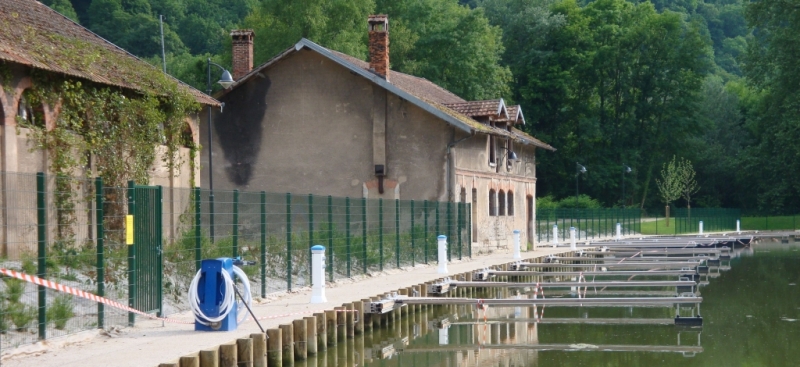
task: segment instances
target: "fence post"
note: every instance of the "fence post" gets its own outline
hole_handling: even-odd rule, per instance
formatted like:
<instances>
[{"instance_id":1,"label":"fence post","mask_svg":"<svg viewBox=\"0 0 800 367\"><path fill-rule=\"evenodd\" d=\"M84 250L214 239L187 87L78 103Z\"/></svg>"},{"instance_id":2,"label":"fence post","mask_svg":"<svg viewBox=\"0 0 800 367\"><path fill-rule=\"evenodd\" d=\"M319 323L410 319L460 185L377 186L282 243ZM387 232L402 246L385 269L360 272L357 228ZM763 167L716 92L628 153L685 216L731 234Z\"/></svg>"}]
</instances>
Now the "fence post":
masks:
<instances>
[{"instance_id":1,"label":"fence post","mask_svg":"<svg viewBox=\"0 0 800 367\"><path fill-rule=\"evenodd\" d=\"M97 295L101 297L105 297L104 288L105 284L104 267L104 208L103 181L101 177L97 177L95 180L95 191L96 216L97 262ZM104 304L99 302L97 303L98 317L98 329L104 329Z\"/></svg>"},{"instance_id":2,"label":"fence post","mask_svg":"<svg viewBox=\"0 0 800 367\"><path fill-rule=\"evenodd\" d=\"M414 200L411 200L410 203L411 221L410 219L411 247L411 266L414 267L415 265L415 235L414 237L415 231L414 220L415 215L414 208Z\"/></svg>"},{"instance_id":3,"label":"fence post","mask_svg":"<svg viewBox=\"0 0 800 367\"><path fill-rule=\"evenodd\" d=\"M428 223L429 219L428 206L428 200L424 200L423 205L424 203L424 210L423 208L424 216L424 238L423 236L424 242L424 260L425 264L428 264Z\"/></svg>"},{"instance_id":4,"label":"fence post","mask_svg":"<svg viewBox=\"0 0 800 367\"><path fill-rule=\"evenodd\" d=\"M195 272L199 271L201 267L202 257L202 249L201 214L201 191L199 187L196 187L193 189L194 193L195 221L194 225L195 245L195 263L196 267Z\"/></svg>"},{"instance_id":5,"label":"fence post","mask_svg":"<svg viewBox=\"0 0 800 367\"><path fill-rule=\"evenodd\" d=\"M156 274L157 280L157 284L162 285L162 289L158 289L157 296L158 311L157 316L160 317L164 317L164 308L163 297L164 293L163 286L163 276L164 272L163 265L164 264L163 257L163 237L162 233L163 229L163 186L159 185L157 187L157 196L155 202L159 207L157 211L156 219L155 223L157 223L156 228L157 233L156 238L159 242L157 246L157 270Z\"/></svg>"},{"instance_id":6,"label":"fence post","mask_svg":"<svg viewBox=\"0 0 800 367\"><path fill-rule=\"evenodd\" d=\"M239 217L238 213L239 201L239 190L233 190L233 210L232 233L232 257L235 258L239 256L238 249L238 221Z\"/></svg>"},{"instance_id":7,"label":"fence post","mask_svg":"<svg viewBox=\"0 0 800 367\"><path fill-rule=\"evenodd\" d=\"M442 233L440 226L440 202L436 202L435 205L435 234L438 239L438 235L441 235Z\"/></svg>"},{"instance_id":8,"label":"fence post","mask_svg":"<svg viewBox=\"0 0 800 367\"><path fill-rule=\"evenodd\" d=\"M447 230L447 234L448 238L452 240L453 236L452 235L453 224L452 217L452 212L453 202L447 202L447 219L446 217L447 223L446 222ZM447 255L448 261L452 261L452 246L448 246Z\"/></svg>"},{"instance_id":9,"label":"fence post","mask_svg":"<svg viewBox=\"0 0 800 367\"><path fill-rule=\"evenodd\" d=\"M332 196L329 194L327 203L328 223L328 248L330 249L329 256L330 258L328 262L327 261L329 276L329 281L333 282L333 263L335 258L334 254L333 243L333 223L332 200Z\"/></svg>"},{"instance_id":10,"label":"fence post","mask_svg":"<svg viewBox=\"0 0 800 367\"><path fill-rule=\"evenodd\" d=\"M379 260L379 267L380 271L383 271L384 263L384 253L383 220L383 198L379 198Z\"/></svg>"},{"instance_id":11,"label":"fence post","mask_svg":"<svg viewBox=\"0 0 800 367\"><path fill-rule=\"evenodd\" d=\"M368 270L367 253L367 202L367 198L362 198L362 220L363 224L362 227L362 235L363 239L362 241L362 245L363 267L364 265L363 273L367 274ZM381 261L382 264L382 258Z\"/></svg>"},{"instance_id":12,"label":"fence post","mask_svg":"<svg viewBox=\"0 0 800 367\"><path fill-rule=\"evenodd\" d=\"M41 278L46 278L46 270L47 222L46 181L44 172L37 172L37 215L38 259L37 276ZM46 327L47 323L46 316L46 289L43 285L38 285L38 331L39 339L46 340Z\"/></svg>"},{"instance_id":13,"label":"fence post","mask_svg":"<svg viewBox=\"0 0 800 367\"><path fill-rule=\"evenodd\" d=\"M458 259L462 261L462 248L463 244L462 241L463 219L463 212L464 203L460 202L456 203L457 213L457 217L456 221L457 225L458 250Z\"/></svg>"},{"instance_id":14,"label":"fence post","mask_svg":"<svg viewBox=\"0 0 800 367\"><path fill-rule=\"evenodd\" d=\"M399 199L395 199L396 210L395 211L396 216L395 221L395 229L396 239L395 243L396 263L396 268L400 268L400 208L400 203Z\"/></svg>"},{"instance_id":15,"label":"fence post","mask_svg":"<svg viewBox=\"0 0 800 367\"><path fill-rule=\"evenodd\" d=\"M472 204L465 204L466 210L466 220L467 234L468 256L472 258L472 221L471 211L472 213ZM534 239L530 239L532 244Z\"/></svg>"},{"instance_id":16,"label":"fence post","mask_svg":"<svg viewBox=\"0 0 800 367\"><path fill-rule=\"evenodd\" d=\"M214 196L213 189L209 189L209 231L211 244L215 242L215 215L214 200ZM208 173L211 174L213 173Z\"/></svg>"},{"instance_id":17,"label":"fence post","mask_svg":"<svg viewBox=\"0 0 800 367\"><path fill-rule=\"evenodd\" d=\"M351 276L351 268L352 264L351 259L352 252L351 251L351 237L350 226L351 222L350 213L350 199L348 196L346 199L346 243L347 261L346 259L347 267L347 277L350 278Z\"/></svg>"},{"instance_id":18,"label":"fence post","mask_svg":"<svg viewBox=\"0 0 800 367\"><path fill-rule=\"evenodd\" d=\"M266 293L266 248L266 234L267 230L266 209L266 192L261 190L260 195L260 230L261 234L260 243L260 269L261 291L261 297L265 299Z\"/></svg>"},{"instance_id":19,"label":"fence post","mask_svg":"<svg viewBox=\"0 0 800 367\"><path fill-rule=\"evenodd\" d=\"M127 243L128 253L128 294L129 307L134 307L136 295L136 286L135 282L136 262L134 248L134 243ZM134 233L134 228L127 227L131 225L135 226L136 217L134 217L135 209L135 184L132 180L128 182L127 194L128 206L128 218L132 218L129 223L126 219L126 237L128 232ZM129 311L128 316L129 327L133 327L135 320L135 314Z\"/></svg>"},{"instance_id":20,"label":"fence post","mask_svg":"<svg viewBox=\"0 0 800 367\"><path fill-rule=\"evenodd\" d=\"M314 229L313 223L314 219L313 210L313 195L308 193L308 218L309 228L308 245L309 251L308 249L308 254L309 262L308 260L309 269L311 269L312 263L312 253L311 249L314 245L314 236L313 227ZM321 279L325 280L324 279L324 267L323 270L323 275Z\"/></svg>"},{"instance_id":21,"label":"fence post","mask_svg":"<svg viewBox=\"0 0 800 367\"><path fill-rule=\"evenodd\" d=\"M286 229L287 263L287 287L288 291L291 291L292 285L292 237L291 214L291 193L286 193L286 221L287 225Z\"/></svg>"}]
</instances>

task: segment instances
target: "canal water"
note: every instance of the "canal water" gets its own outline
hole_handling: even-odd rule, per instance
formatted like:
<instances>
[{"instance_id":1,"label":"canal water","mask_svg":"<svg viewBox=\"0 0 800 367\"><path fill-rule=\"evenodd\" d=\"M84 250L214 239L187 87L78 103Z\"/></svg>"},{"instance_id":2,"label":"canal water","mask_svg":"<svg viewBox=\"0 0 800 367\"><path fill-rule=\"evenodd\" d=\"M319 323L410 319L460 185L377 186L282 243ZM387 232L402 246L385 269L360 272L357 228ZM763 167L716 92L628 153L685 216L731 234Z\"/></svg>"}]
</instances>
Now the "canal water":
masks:
<instances>
[{"instance_id":1,"label":"canal water","mask_svg":"<svg viewBox=\"0 0 800 367\"><path fill-rule=\"evenodd\" d=\"M670 323L675 314L675 307L550 307L490 308L486 311L464 306L441 306L416 314L410 314L394 327L379 329L347 341L322 353L314 360L303 361L300 365L337 367L350 366L454 366L775 366L800 366L800 243L782 244L762 241L754 244L751 249L738 250L729 267L713 268L707 285L699 287L703 301L700 308L704 321L703 327L681 327ZM547 297L575 297L568 291L545 291ZM589 289L586 296L596 296L593 291ZM605 292L606 297L620 297ZM682 315L692 313L683 308ZM621 296L634 296L623 291Z\"/></svg>"}]
</instances>

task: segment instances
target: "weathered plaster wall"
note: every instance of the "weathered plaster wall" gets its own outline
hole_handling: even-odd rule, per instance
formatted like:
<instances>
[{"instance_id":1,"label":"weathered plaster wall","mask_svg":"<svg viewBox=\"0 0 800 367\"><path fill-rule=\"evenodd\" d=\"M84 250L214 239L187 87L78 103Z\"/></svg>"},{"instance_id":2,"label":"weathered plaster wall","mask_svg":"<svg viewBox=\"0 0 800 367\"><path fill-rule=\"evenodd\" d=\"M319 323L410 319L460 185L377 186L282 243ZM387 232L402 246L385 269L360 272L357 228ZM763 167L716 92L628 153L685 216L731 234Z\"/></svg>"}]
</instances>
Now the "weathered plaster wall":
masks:
<instances>
[{"instance_id":1,"label":"weathered plaster wall","mask_svg":"<svg viewBox=\"0 0 800 367\"><path fill-rule=\"evenodd\" d=\"M17 125L16 119L21 96L26 89L33 87L29 69L19 65L7 63L11 72L10 81L0 79L0 255L17 260L22 254L34 252L37 247L36 220L36 172L49 172L48 152L36 149L29 137L30 130ZM191 175L189 162L190 156L188 148L182 148L179 153L181 162L180 169L171 175L163 159L163 147L159 147L159 157L152 163L150 184L164 186L165 234L171 236L179 230L179 217L188 206ZM75 207L77 222L74 226L76 244L94 240L94 201L77 200ZM49 194L48 203L48 239L56 238L56 212L52 194L56 186L51 174L47 184ZM52 129L58 121L59 108L44 106L45 126ZM193 137L197 142L197 117L193 116L186 120ZM86 197L89 192L85 185L74 185L78 197ZM94 175L90 168L80 175L90 180Z\"/></svg>"},{"instance_id":2,"label":"weathered plaster wall","mask_svg":"<svg viewBox=\"0 0 800 367\"><path fill-rule=\"evenodd\" d=\"M442 173L446 160L446 146L449 141L449 126L426 112L391 94L386 97L386 161L387 176L384 182L385 193L380 196L373 163L373 87L372 83L314 52L303 50L290 56L265 70L254 78L221 98L225 105L223 114L214 113L212 154L215 190L241 189L255 191L306 193L357 198L415 199L442 200L445 190ZM200 155L203 187L208 187L208 151ZM207 141L207 124L203 122L200 129L202 143Z\"/></svg>"},{"instance_id":3,"label":"weathered plaster wall","mask_svg":"<svg viewBox=\"0 0 800 367\"><path fill-rule=\"evenodd\" d=\"M477 135L458 144L455 155L457 195L460 201L462 187L465 192L465 202L474 203L473 230L473 251L480 252L512 247L513 243L512 230L519 229L523 248L535 238L534 227L531 223L535 222L535 147L516 144L512 148L519 160L512 163L509 169L506 163L507 150L498 148L496 165L490 165L488 160L489 148L488 138L484 135ZM489 216L489 194L492 189L498 194L501 189L504 193L513 192L513 215L508 215L508 204L504 215ZM496 146L505 146L505 142L498 138ZM528 203L528 195L534 200L532 203ZM494 203L499 210L499 200ZM473 188L475 193L473 198Z\"/></svg>"}]
</instances>

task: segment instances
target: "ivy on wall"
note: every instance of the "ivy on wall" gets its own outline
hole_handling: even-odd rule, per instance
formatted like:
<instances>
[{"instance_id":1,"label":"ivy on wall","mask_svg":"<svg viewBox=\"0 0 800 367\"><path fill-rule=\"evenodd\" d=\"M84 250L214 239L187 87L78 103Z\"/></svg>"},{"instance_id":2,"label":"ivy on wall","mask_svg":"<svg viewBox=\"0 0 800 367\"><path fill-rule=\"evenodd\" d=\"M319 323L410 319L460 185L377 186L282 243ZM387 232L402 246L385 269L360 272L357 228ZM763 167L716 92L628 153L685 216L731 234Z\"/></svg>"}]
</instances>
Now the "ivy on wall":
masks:
<instances>
[{"instance_id":1,"label":"ivy on wall","mask_svg":"<svg viewBox=\"0 0 800 367\"><path fill-rule=\"evenodd\" d=\"M159 156L158 147L164 147L161 158L169 171L177 173L185 158L178 153L183 146L190 148L190 185L195 183L195 165L193 160L199 147L193 141L187 125L187 117L198 112L200 107L193 96L175 82L158 74L150 82L161 80L161 86L143 91L137 91L80 80L45 71L34 69L31 73L33 86L25 91L24 98L33 111L26 120L17 116L18 125L29 129L29 139L33 143L32 150L46 150L48 154L49 171L55 175L55 190L54 197L58 222L57 241L73 243L78 181L70 178L84 176L90 166L108 187L125 187L128 180L146 184L149 180L148 172ZM123 214L125 199L122 192L109 192L106 199L110 206L109 210ZM56 121L49 130L44 123L44 105L55 112ZM108 223L112 227L123 224ZM111 218L122 217L113 214Z\"/></svg>"}]
</instances>

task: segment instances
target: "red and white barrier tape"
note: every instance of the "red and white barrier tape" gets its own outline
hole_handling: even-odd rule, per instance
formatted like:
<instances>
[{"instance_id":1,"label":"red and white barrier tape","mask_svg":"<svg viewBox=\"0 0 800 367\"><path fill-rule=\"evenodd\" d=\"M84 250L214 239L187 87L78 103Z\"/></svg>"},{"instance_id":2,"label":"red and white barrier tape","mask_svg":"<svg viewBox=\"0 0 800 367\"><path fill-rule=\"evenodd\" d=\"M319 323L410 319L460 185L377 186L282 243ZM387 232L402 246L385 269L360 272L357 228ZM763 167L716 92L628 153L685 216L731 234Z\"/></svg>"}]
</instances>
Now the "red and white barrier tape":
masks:
<instances>
[{"instance_id":1,"label":"red and white barrier tape","mask_svg":"<svg viewBox=\"0 0 800 367\"><path fill-rule=\"evenodd\" d=\"M194 325L194 322L161 317L143 312L109 299L78 289L34 276L3 268L0 268L0 274L16 278L31 283L53 289L57 291L69 294L113 307L127 312L131 312L145 317L151 319L180 324ZM317 310L315 311L307 311L260 317L258 320L272 319L304 314L311 314L325 311L323 310ZM354 312L358 315L358 310L336 310L336 312Z\"/></svg>"},{"instance_id":2,"label":"red and white barrier tape","mask_svg":"<svg viewBox=\"0 0 800 367\"><path fill-rule=\"evenodd\" d=\"M0 273L12 277L31 283L53 289L57 291L69 294L113 307L125 311L130 312L152 319L173 323L193 325L195 323L181 320L160 317L143 312L109 299L84 291L67 286L44 279L4 268L0 268Z\"/></svg>"}]
</instances>

